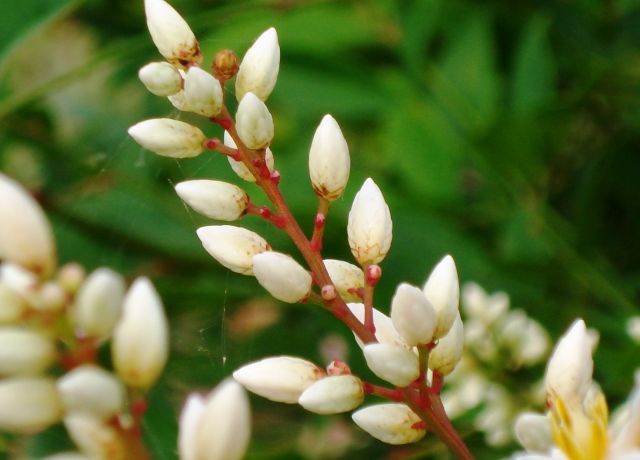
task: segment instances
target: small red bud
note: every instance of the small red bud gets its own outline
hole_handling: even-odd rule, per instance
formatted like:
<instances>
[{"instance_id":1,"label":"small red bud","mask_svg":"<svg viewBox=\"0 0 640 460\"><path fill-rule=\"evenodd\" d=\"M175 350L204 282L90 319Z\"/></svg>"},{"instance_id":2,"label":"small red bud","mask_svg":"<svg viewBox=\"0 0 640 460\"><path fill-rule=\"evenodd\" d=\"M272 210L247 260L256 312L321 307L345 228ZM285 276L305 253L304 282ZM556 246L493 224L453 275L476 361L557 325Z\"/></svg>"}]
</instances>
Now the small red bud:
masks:
<instances>
[{"instance_id":1,"label":"small red bud","mask_svg":"<svg viewBox=\"0 0 640 460\"><path fill-rule=\"evenodd\" d=\"M329 376L348 375L352 374L351 373L350 367L344 362L340 360L333 360L326 368L328 377Z\"/></svg>"},{"instance_id":2,"label":"small red bud","mask_svg":"<svg viewBox=\"0 0 640 460\"><path fill-rule=\"evenodd\" d=\"M372 287L376 286L380 279L382 275L382 271L380 266L375 264L367 266L366 271L366 284Z\"/></svg>"},{"instance_id":3,"label":"small red bud","mask_svg":"<svg viewBox=\"0 0 640 460\"><path fill-rule=\"evenodd\" d=\"M334 300L337 296L337 291L334 285L330 284L328 284L321 287L321 296L324 300L329 302L330 301Z\"/></svg>"},{"instance_id":4,"label":"small red bud","mask_svg":"<svg viewBox=\"0 0 640 460\"><path fill-rule=\"evenodd\" d=\"M324 214L322 213L317 213L314 223L315 227L319 229L323 227L325 224L326 218Z\"/></svg>"},{"instance_id":5,"label":"small red bud","mask_svg":"<svg viewBox=\"0 0 640 460\"><path fill-rule=\"evenodd\" d=\"M272 182L276 185L278 185L280 181L281 177L279 172L278 171L274 171L270 174L270 178Z\"/></svg>"}]
</instances>

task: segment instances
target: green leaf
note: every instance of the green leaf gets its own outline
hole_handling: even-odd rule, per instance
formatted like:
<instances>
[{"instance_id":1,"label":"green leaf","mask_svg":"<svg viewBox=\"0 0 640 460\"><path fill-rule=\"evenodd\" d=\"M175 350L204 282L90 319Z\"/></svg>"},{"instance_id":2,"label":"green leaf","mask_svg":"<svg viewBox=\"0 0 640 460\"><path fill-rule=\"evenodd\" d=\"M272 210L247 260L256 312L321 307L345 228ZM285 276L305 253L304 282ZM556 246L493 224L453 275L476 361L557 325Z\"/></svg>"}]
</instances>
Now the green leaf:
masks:
<instances>
[{"instance_id":1,"label":"green leaf","mask_svg":"<svg viewBox=\"0 0 640 460\"><path fill-rule=\"evenodd\" d=\"M535 16L530 22L523 32L520 44L517 51L512 86L512 111L518 114L525 114L533 112L547 105L555 97L555 79L556 69L548 36L549 20Z\"/></svg>"}]
</instances>

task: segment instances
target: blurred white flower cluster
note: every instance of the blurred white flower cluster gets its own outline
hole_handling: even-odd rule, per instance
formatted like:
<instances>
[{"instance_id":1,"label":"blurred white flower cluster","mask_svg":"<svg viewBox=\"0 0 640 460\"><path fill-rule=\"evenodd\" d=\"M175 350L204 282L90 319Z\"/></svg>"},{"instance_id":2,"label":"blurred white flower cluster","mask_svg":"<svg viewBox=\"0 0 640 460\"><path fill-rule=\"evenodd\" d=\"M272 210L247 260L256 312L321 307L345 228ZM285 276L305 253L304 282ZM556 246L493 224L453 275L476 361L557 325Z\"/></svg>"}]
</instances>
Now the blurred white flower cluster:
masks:
<instances>
[{"instance_id":1,"label":"blurred white flower cluster","mask_svg":"<svg viewBox=\"0 0 640 460\"><path fill-rule=\"evenodd\" d=\"M156 382L165 364L168 350L168 327L161 302L152 284L145 278L138 278L127 290L122 276L107 268L99 268L86 276L83 267L73 263L57 268L55 243L50 225L38 204L18 183L0 173L0 431L21 435L34 434L62 421L80 452L72 458L115 459L131 458L137 447L139 422L144 408L143 398L137 397ZM113 372L98 363L98 349L110 341Z\"/></svg>"},{"instance_id":2,"label":"blurred white flower cluster","mask_svg":"<svg viewBox=\"0 0 640 460\"><path fill-rule=\"evenodd\" d=\"M539 408L544 404L544 393L541 382L524 383L528 380L522 374L518 380L518 372L542 363L546 357L550 346L550 340L544 328L520 309L511 309L509 296L503 292L488 294L477 283L465 283L462 293L462 306L465 328L465 349L460 364L447 381L447 386L443 394L443 403L450 417L458 418L474 410L474 427L485 434L485 440L489 445L500 446L509 443L513 438L512 427L516 416L524 407Z\"/></svg>"},{"instance_id":3,"label":"blurred white flower cluster","mask_svg":"<svg viewBox=\"0 0 640 460\"><path fill-rule=\"evenodd\" d=\"M620 407L610 423L606 400L599 386L592 380L593 366L592 354L595 347L593 336L581 319L574 322L565 335L559 340L548 363L545 378L548 411L544 414L526 412L520 415L515 425L516 436L526 451L517 453L510 458L517 460L640 460L640 376L636 370L636 385L627 402Z\"/></svg>"}]
</instances>

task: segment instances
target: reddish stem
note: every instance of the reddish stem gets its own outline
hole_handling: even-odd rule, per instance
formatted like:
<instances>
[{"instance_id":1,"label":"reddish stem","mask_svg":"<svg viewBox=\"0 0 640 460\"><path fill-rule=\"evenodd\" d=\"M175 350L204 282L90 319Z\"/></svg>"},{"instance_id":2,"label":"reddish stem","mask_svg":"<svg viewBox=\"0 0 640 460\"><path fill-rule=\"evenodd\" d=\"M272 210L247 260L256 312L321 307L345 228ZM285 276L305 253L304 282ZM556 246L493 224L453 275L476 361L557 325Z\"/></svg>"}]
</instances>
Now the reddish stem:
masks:
<instances>
[{"instance_id":1,"label":"reddish stem","mask_svg":"<svg viewBox=\"0 0 640 460\"><path fill-rule=\"evenodd\" d=\"M403 401L403 396L402 392L398 389L393 389L377 385L367 382L362 381L362 384L364 393L367 394L379 396L394 402L399 402Z\"/></svg>"},{"instance_id":2,"label":"reddish stem","mask_svg":"<svg viewBox=\"0 0 640 460\"><path fill-rule=\"evenodd\" d=\"M312 237L310 243L311 249L317 252L321 251L323 243L323 236L325 227L326 219L330 206L330 202L320 196L319 200L317 213L314 222L314 227Z\"/></svg>"}]
</instances>

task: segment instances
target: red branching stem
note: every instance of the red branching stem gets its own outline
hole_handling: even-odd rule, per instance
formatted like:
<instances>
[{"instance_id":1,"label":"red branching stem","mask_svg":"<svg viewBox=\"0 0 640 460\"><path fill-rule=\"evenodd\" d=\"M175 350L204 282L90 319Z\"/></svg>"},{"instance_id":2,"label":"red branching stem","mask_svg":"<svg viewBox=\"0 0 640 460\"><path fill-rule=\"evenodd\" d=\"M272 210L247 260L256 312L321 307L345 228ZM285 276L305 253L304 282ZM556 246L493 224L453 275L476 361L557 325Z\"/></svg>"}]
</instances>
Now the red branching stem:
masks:
<instances>
[{"instance_id":1,"label":"red branching stem","mask_svg":"<svg viewBox=\"0 0 640 460\"><path fill-rule=\"evenodd\" d=\"M373 384L372 383L363 381L362 384L363 388L363 392L366 394L374 395L396 402L401 402L404 398L401 390L389 388Z\"/></svg>"},{"instance_id":2,"label":"red branching stem","mask_svg":"<svg viewBox=\"0 0 640 460\"><path fill-rule=\"evenodd\" d=\"M234 148L226 146L219 138L211 138L204 142L204 147L210 150L213 150L223 154L231 158L236 161L241 161L241 156L238 150Z\"/></svg>"},{"instance_id":3,"label":"red branching stem","mask_svg":"<svg viewBox=\"0 0 640 460\"><path fill-rule=\"evenodd\" d=\"M362 296L364 307L364 324L365 328L375 334L375 325L373 319L373 312L374 290L381 276L381 270L379 266L374 264L362 266L365 274L365 285L363 289Z\"/></svg>"},{"instance_id":4,"label":"red branching stem","mask_svg":"<svg viewBox=\"0 0 640 460\"><path fill-rule=\"evenodd\" d=\"M426 400L428 391L427 382L427 377L426 375L428 367L428 359L430 350L428 344L426 345L418 345L419 369L419 374L418 389L422 400Z\"/></svg>"},{"instance_id":5,"label":"red branching stem","mask_svg":"<svg viewBox=\"0 0 640 460\"><path fill-rule=\"evenodd\" d=\"M314 227L312 237L310 243L311 249L319 253L322 249L324 230L325 229L326 217L328 213L330 205L329 201L321 197L319 197L318 207L316 216L314 220Z\"/></svg>"},{"instance_id":6,"label":"red branching stem","mask_svg":"<svg viewBox=\"0 0 640 460\"><path fill-rule=\"evenodd\" d=\"M439 372L434 370L433 372L432 370L432 378L431 391L436 394L439 395L442 389L444 382L444 376Z\"/></svg>"},{"instance_id":7,"label":"red branching stem","mask_svg":"<svg viewBox=\"0 0 640 460\"><path fill-rule=\"evenodd\" d=\"M249 149L242 141L238 135L227 108L223 107L221 115L213 120L225 128L235 142L241 155L241 160L254 176L257 184L261 187L273 205L277 214L282 220L282 228L290 237L307 263L310 270L314 273L317 284L323 286L332 283L324 264L321 256L317 251L313 251L309 241L293 216L278 186L280 175L276 171L267 178L263 177L253 161L260 158L261 151ZM373 333L366 329L350 311L341 296L337 296L332 302L325 302L325 307L338 318L362 340L366 343L376 341ZM228 127L223 126L220 120L229 120Z\"/></svg>"},{"instance_id":8,"label":"red branching stem","mask_svg":"<svg viewBox=\"0 0 640 460\"><path fill-rule=\"evenodd\" d=\"M75 346L66 353L62 354L60 358L60 365L66 370L70 370L83 364L95 363L97 358L97 341L92 337L78 337L75 341Z\"/></svg>"}]
</instances>

